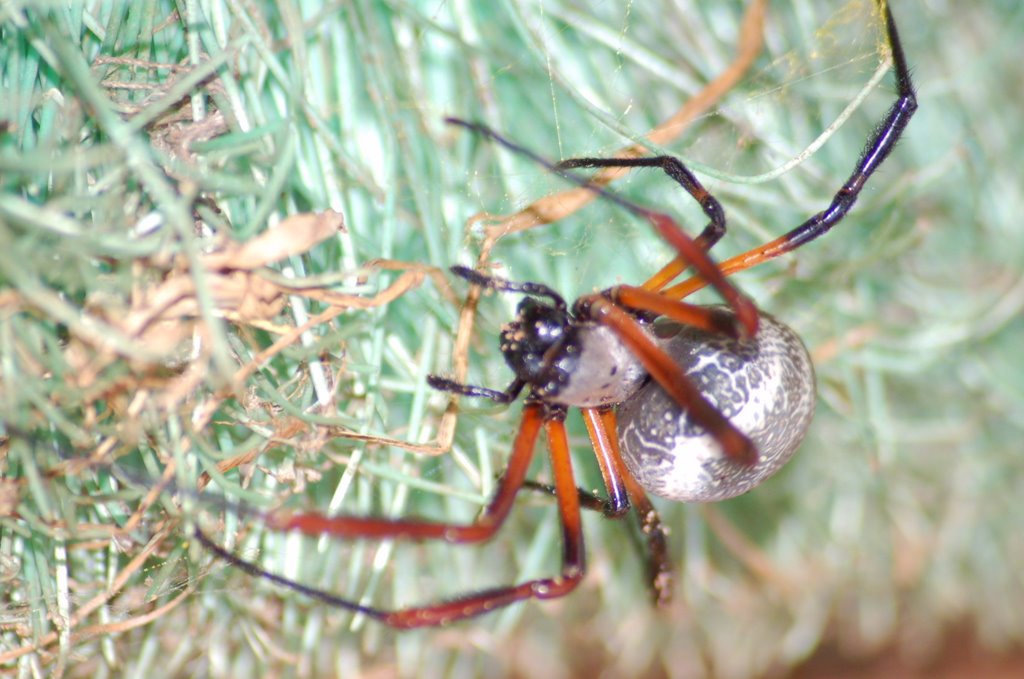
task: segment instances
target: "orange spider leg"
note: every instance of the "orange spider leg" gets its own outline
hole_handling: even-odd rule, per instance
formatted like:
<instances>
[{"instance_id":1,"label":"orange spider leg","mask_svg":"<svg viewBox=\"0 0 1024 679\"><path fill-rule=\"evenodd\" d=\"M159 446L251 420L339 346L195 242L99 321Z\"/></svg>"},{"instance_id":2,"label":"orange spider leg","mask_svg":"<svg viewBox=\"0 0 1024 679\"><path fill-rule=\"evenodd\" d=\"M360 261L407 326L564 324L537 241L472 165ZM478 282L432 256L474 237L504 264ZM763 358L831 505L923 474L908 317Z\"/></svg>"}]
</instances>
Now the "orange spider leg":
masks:
<instances>
[{"instance_id":1,"label":"orange spider leg","mask_svg":"<svg viewBox=\"0 0 1024 679\"><path fill-rule=\"evenodd\" d=\"M268 523L277 529L296 530L309 535L328 535L351 538L428 539L439 539L455 543L476 543L492 537L507 517L516 494L523 485L541 427L546 428L563 536L562 572L556 577L530 580L519 584L488 589L432 604L388 610L366 606L270 573L222 548L197 529L196 538L220 557L254 576L263 577L330 605L361 613L394 628L410 628L441 625L479 615L515 602L533 598L548 599L567 595L584 576L585 562L579 500L573 474L564 422L564 411L546 407L538 403L528 403L524 408L522 422L514 444L508 468L501 479L495 496L479 518L470 525L455 525L419 520L396 520L347 516L329 517L315 513L268 517Z\"/></svg>"},{"instance_id":2,"label":"orange spider leg","mask_svg":"<svg viewBox=\"0 0 1024 679\"><path fill-rule=\"evenodd\" d=\"M636 514L647 543L647 566L651 591L657 605L666 605L672 598L672 566L668 555L667 532L663 526L659 515L644 490L629 472L622 459L619 451L615 413L610 409L582 409L589 434L607 486L611 477L618 488L624 487L630 503Z\"/></svg>"}]
</instances>

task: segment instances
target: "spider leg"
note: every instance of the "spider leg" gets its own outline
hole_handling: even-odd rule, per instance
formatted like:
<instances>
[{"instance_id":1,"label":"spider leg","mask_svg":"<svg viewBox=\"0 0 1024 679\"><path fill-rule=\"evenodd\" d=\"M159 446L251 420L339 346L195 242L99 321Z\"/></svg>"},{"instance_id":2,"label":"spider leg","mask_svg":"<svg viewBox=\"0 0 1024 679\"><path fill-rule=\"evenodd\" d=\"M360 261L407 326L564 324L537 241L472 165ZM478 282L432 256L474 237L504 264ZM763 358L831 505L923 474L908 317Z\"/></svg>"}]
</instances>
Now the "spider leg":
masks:
<instances>
[{"instance_id":1,"label":"spider leg","mask_svg":"<svg viewBox=\"0 0 1024 679\"><path fill-rule=\"evenodd\" d=\"M667 534L659 515L644 490L628 471L619 453L615 414L611 408L583 408L583 413L594 450L608 494L607 500L581 489L576 489L582 508L602 512L606 518L620 518L632 508L635 512L646 544L645 560L652 597L657 605L666 605L672 598L672 566L668 555ZM532 481L525 481L523 487L557 496L556 487Z\"/></svg>"},{"instance_id":2,"label":"spider leg","mask_svg":"<svg viewBox=\"0 0 1024 679\"><path fill-rule=\"evenodd\" d=\"M608 497L605 499L578 487L577 494L582 508L601 512L607 518L622 518L631 508L628 492L620 469L624 469L617 448L617 440L610 444L608 434L601 426L597 408L582 408L596 457ZM552 495L557 495L557 490L554 486L533 481L527 479L522 487Z\"/></svg>"},{"instance_id":3,"label":"spider leg","mask_svg":"<svg viewBox=\"0 0 1024 679\"><path fill-rule=\"evenodd\" d=\"M441 391L472 397L486 398L500 404L508 404L513 402L521 392L525 384L521 379L517 378L503 391L499 391L484 387L464 384L432 374L427 376L427 383L434 389Z\"/></svg>"},{"instance_id":4,"label":"spider leg","mask_svg":"<svg viewBox=\"0 0 1024 679\"><path fill-rule=\"evenodd\" d=\"M594 408L581 408L584 417L595 455L609 497L605 511L605 515L610 518L618 518L628 512L631 507L627 488L623 476L620 472L621 462L617 447L617 437L609 437L607 430L601 428L599 410Z\"/></svg>"},{"instance_id":5,"label":"spider leg","mask_svg":"<svg viewBox=\"0 0 1024 679\"><path fill-rule=\"evenodd\" d=\"M647 546L646 562L651 593L656 604L665 606L672 598L672 568L668 553L667 533L656 510L644 490L627 469L621 457L618 444L616 417L612 408L600 409L582 409L586 424L607 485L625 489L629 501L637 516ZM614 483L609 483L608 476L614 477ZM610 466L607 473L604 465Z\"/></svg>"},{"instance_id":6,"label":"spider leg","mask_svg":"<svg viewBox=\"0 0 1024 679\"><path fill-rule=\"evenodd\" d=\"M618 518L619 514L615 510L611 509L611 505L610 501L582 488L577 488L577 494L581 508L586 510L599 512L610 518ZM524 481L523 490L535 491L551 496L557 496L557 490L554 485L541 482L534 480L528 479Z\"/></svg>"},{"instance_id":7,"label":"spider leg","mask_svg":"<svg viewBox=\"0 0 1024 679\"><path fill-rule=\"evenodd\" d=\"M653 379L682 407L688 410L692 417L714 437L727 457L741 464L754 464L757 459L757 451L751 440L734 427L724 415L708 402L688 379L678 364L655 343L631 314L611 301L600 295L590 295L579 299L575 305L578 313L610 328L641 362Z\"/></svg>"},{"instance_id":8,"label":"spider leg","mask_svg":"<svg viewBox=\"0 0 1024 679\"><path fill-rule=\"evenodd\" d=\"M881 1L894 68L898 97L869 138L852 173L833 198L830 205L781 237L727 260L719 266L726 276L752 267L801 247L826 233L846 216L854 204L867 181L893 150L918 106L915 90L896 26L888 4ZM681 299L707 284L696 276L662 291L668 298Z\"/></svg>"},{"instance_id":9,"label":"spider leg","mask_svg":"<svg viewBox=\"0 0 1024 679\"><path fill-rule=\"evenodd\" d=\"M732 321L726 321L721 314L716 314L711 307L687 303L680 300L670 299L657 292L634 286L622 285L608 289L604 294L614 303L638 311L648 312L655 316L663 316L684 324L696 327L711 332L720 333L733 338L739 338L742 328L737 327Z\"/></svg>"},{"instance_id":10,"label":"spider leg","mask_svg":"<svg viewBox=\"0 0 1024 679\"><path fill-rule=\"evenodd\" d=\"M465 266L456 265L449 268L453 274L462 278L474 285L503 292L520 292L528 295L549 297L557 308L566 309L567 305L563 298L558 293L548 286L533 282L520 282L512 281L496 276L480 272Z\"/></svg>"},{"instance_id":11,"label":"spider leg","mask_svg":"<svg viewBox=\"0 0 1024 679\"><path fill-rule=\"evenodd\" d=\"M492 588L427 605L390 610L367 606L268 572L220 547L201 531L196 531L197 540L223 559L254 576L264 578L329 605L363 614L384 624L397 628L409 628L441 625L479 615L521 600L556 598L569 593L584 576L585 561L579 501L572 470L567 437L564 425L564 410L546 407L536 402L529 402L524 408L522 420L507 467L494 498L475 522L468 525L456 525L420 520L398 520L357 517L329 517L314 513L268 517L268 524L279 530L296 530L309 535L329 535L349 538L438 539L453 543L476 543L490 538L502 525L525 478L541 427L545 428L549 445L563 535L563 558L560 576L530 580L516 585Z\"/></svg>"},{"instance_id":12,"label":"spider leg","mask_svg":"<svg viewBox=\"0 0 1024 679\"><path fill-rule=\"evenodd\" d=\"M687 191L700 205L710 220L701 233L693 240L696 245L707 252L726 234L726 217L720 202L706 190L696 177L679 159L672 156L656 156L633 158L579 158L562 161L555 166L560 169L615 167L655 167L661 169ZM677 256L641 285L645 290L659 291L687 268L688 264L684 258Z\"/></svg>"},{"instance_id":13,"label":"spider leg","mask_svg":"<svg viewBox=\"0 0 1024 679\"><path fill-rule=\"evenodd\" d=\"M694 239L695 244L705 250L709 249L723 237L726 231L726 218L721 203L707 191L692 172L678 158L671 156L655 156L653 157L621 158L577 158L564 160L554 166L559 169L612 167L653 167L662 169L667 175L683 187L700 205L710 220L700 235Z\"/></svg>"},{"instance_id":14,"label":"spider leg","mask_svg":"<svg viewBox=\"0 0 1024 679\"><path fill-rule=\"evenodd\" d=\"M529 403L523 408L522 419L507 466L500 480L494 497L482 513L471 525L456 525L417 519L399 520L369 517L329 516L314 512L289 515L280 512L266 517L267 523L276 530L295 530L311 536L328 535L341 538L390 538L420 540L442 540L452 543L474 543L490 539L500 527L510 511L517 493L522 485L534 454L535 443L541 426L545 418L544 407L536 403Z\"/></svg>"},{"instance_id":15,"label":"spider leg","mask_svg":"<svg viewBox=\"0 0 1024 679\"><path fill-rule=\"evenodd\" d=\"M759 313L754 303L729 282L702 246L698 245L669 215L646 208L551 163L535 153L507 139L483 124L470 122L455 118L446 118L446 122L473 130L510 150L530 159L539 165L573 183L592 191L628 211L647 220L661 237L673 247L681 258L694 268L698 276L714 287L735 313L740 323L750 337L756 334Z\"/></svg>"}]
</instances>

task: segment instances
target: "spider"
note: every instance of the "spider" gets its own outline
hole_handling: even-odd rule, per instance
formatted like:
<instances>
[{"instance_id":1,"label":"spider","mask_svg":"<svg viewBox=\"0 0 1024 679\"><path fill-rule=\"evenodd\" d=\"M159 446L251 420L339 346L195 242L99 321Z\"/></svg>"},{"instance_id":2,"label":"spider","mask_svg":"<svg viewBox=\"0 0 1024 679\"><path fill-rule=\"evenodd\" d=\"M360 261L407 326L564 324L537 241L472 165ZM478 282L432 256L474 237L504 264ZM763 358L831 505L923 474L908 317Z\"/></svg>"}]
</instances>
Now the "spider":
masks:
<instances>
[{"instance_id":1,"label":"spider","mask_svg":"<svg viewBox=\"0 0 1024 679\"><path fill-rule=\"evenodd\" d=\"M562 567L559 575L478 591L435 603L392 610L371 607L274 575L222 548L197 529L197 539L215 554L245 571L307 595L326 604L357 612L397 629L439 625L480 615L525 599L553 599L569 594L584 577L585 563L580 506L598 509L615 518L635 510L646 537L651 592L658 603L669 600L671 580L664 530L647 492L682 501L718 501L747 491L781 468L800 444L814 411L814 379L810 359L795 332L760 311L726 277L798 248L828 232L848 214L866 182L892 151L918 106L914 88L889 4L880 0L899 95L867 141L853 171L827 207L781 237L716 265L707 254L727 230L723 208L679 159L669 156L615 159L579 158L552 164L480 124L449 118L448 123L467 128L598 194L647 221L676 252L675 258L640 286L621 285L580 297L571 306L555 291L540 283L510 281L464 267L452 267L452 273L473 285L523 295L515 319L501 330L501 350L515 377L503 391L463 384L434 375L427 379L434 389L506 404L528 390L511 453L492 500L472 524L458 525L421 520L321 515L317 513L275 514L265 518L272 528L341 538L435 540L464 544L488 540L500 529L522 487L539 487L556 495L563 537ZM699 203L710 222L696 238L689 238L671 217L635 204L570 172L573 168L659 167ZM606 500L576 489L564 420L570 407L581 409L607 491ZM542 427L547 435L555 486L547 487L527 481L526 476ZM726 305L702 307L681 300L704 286L714 287ZM691 266L696 274L678 284L668 285Z\"/></svg>"}]
</instances>

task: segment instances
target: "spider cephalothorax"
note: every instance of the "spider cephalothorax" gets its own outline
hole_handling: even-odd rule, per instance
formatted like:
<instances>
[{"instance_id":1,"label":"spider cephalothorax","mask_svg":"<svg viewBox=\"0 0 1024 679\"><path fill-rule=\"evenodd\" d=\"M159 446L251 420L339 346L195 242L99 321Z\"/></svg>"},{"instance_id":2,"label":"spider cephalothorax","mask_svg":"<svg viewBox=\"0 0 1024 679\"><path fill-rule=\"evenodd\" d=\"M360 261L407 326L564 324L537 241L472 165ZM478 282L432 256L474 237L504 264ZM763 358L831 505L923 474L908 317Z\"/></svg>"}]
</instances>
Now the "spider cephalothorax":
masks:
<instances>
[{"instance_id":1,"label":"spider cephalothorax","mask_svg":"<svg viewBox=\"0 0 1024 679\"><path fill-rule=\"evenodd\" d=\"M551 305L528 296L518 305L516 318L501 329L500 347L506 361L519 379L531 388L531 392L546 402L571 407L594 407L616 405L634 394L647 375L642 364L610 329L581 316L577 308L569 312L560 297Z\"/></svg>"}]
</instances>

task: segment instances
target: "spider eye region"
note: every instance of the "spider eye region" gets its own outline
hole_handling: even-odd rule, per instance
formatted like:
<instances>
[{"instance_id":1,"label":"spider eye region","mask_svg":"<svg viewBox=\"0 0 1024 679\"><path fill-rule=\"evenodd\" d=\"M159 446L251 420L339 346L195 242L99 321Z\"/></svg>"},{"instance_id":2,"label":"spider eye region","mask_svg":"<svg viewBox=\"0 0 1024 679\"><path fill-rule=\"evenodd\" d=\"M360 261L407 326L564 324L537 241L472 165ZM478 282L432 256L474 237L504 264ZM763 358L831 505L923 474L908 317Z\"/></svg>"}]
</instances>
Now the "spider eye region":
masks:
<instances>
[{"instance_id":1,"label":"spider eye region","mask_svg":"<svg viewBox=\"0 0 1024 679\"><path fill-rule=\"evenodd\" d=\"M576 317L564 309L528 298L521 303L515 320L505 326L501 333L501 350L507 363L521 380L530 386L533 394L554 405L587 408L617 405L636 393L648 375L638 359L608 327Z\"/></svg>"},{"instance_id":2,"label":"spider eye region","mask_svg":"<svg viewBox=\"0 0 1024 679\"><path fill-rule=\"evenodd\" d=\"M566 310L527 297L519 304L515 320L504 326L500 336L500 348L507 363L517 376L542 394L555 393L567 378L565 361L561 360L564 355L572 355L575 351L573 339L573 320Z\"/></svg>"},{"instance_id":3,"label":"spider eye region","mask_svg":"<svg viewBox=\"0 0 1024 679\"><path fill-rule=\"evenodd\" d=\"M727 458L712 435L698 424L654 381L645 384L634 397L620 405L617 411L620 447L626 465L637 480L652 494L683 502L712 502L731 498L751 490L779 470L795 453L810 426L816 400L814 370L806 348L793 330L767 314L762 314L760 328L755 338L739 340L689 326L669 325L671 336L662 338L662 347L679 364L705 399L758 447L758 461L753 465L741 465ZM719 313L733 313L722 306Z\"/></svg>"}]
</instances>

